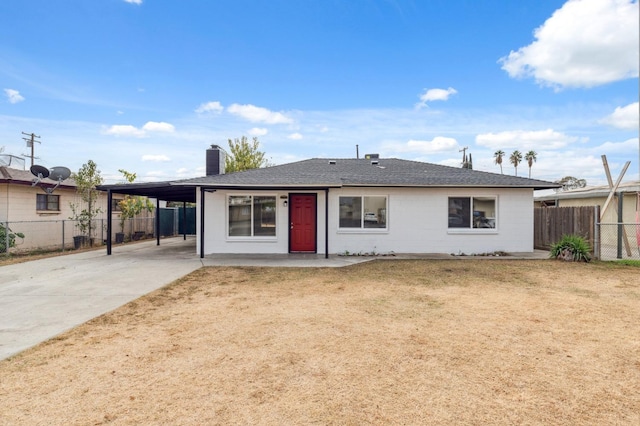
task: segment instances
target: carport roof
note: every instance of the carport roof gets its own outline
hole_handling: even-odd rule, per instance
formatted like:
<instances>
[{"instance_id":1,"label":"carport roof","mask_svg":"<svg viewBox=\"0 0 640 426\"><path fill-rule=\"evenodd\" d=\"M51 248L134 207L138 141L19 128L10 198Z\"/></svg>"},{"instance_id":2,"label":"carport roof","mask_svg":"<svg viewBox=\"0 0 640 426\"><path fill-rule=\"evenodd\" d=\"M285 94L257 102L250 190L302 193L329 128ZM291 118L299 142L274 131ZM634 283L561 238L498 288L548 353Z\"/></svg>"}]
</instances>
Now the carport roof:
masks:
<instances>
[{"instance_id":1,"label":"carport roof","mask_svg":"<svg viewBox=\"0 0 640 426\"><path fill-rule=\"evenodd\" d=\"M162 181L164 182L119 184L103 185L98 186L97 190L106 191L110 190L114 193L138 196L145 196L165 201L182 202L187 202L196 203L196 185L176 185L181 181Z\"/></svg>"}]
</instances>

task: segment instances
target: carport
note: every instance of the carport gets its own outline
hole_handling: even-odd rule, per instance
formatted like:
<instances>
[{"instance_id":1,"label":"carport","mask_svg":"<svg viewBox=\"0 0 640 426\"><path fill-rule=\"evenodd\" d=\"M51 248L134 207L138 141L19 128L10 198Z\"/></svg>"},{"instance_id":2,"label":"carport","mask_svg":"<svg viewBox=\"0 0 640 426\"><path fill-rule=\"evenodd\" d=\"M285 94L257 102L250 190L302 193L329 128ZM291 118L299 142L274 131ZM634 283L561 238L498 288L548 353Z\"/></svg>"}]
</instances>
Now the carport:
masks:
<instances>
[{"instance_id":1,"label":"carport","mask_svg":"<svg viewBox=\"0 0 640 426\"><path fill-rule=\"evenodd\" d=\"M156 212L160 212L160 201L173 202L182 202L185 208L187 203L195 203L197 187L194 185L175 184L181 181L162 181L164 182L102 185L97 186L98 190L107 192L107 237L106 241L107 251L107 255L112 255L112 235L113 205L113 193L135 196L143 196L156 199ZM156 214L155 229L156 238L157 242L156 245L160 245L160 221ZM202 232L200 232L201 237L200 246L200 258L204 257L203 244ZM203 225L204 212L201 211L201 217L200 230L203 230ZM186 240L186 233L184 237Z\"/></svg>"}]
</instances>

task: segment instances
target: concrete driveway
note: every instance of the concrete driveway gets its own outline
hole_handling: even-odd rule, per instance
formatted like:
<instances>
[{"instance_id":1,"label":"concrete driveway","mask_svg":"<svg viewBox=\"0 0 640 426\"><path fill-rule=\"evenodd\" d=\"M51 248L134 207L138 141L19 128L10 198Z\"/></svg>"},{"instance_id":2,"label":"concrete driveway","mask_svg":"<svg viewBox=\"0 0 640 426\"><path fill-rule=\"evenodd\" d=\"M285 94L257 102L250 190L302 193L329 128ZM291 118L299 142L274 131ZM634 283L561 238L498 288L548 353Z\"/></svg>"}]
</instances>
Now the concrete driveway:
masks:
<instances>
[{"instance_id":1,"label":"concrete driveway","mask_svg":"<svg viewBox=\"0 0 640 426\"><path fill-rule=\"evenodd\" d=\"M366 259L340 258L325 259L322 255L293 255L289 256L249 255L229 255L211 256L201 259L196 252L195 237L162 239L159 247L154 240L124 245L114 246L111 257L106 255L106 249L82 252L0 267L0 360L9 357L100 315L115 309L154 290L162 287L203 266L252 266L337 267L357 263Z\"/></svg>"},{"instance_id":2,"label":"concrete driveway","mask_svg":"<svg viewBox=\"0 0 640 426\"><path fill-rule=\"evenodd\" d=\"M6 358L98 316L165 285L201 267L202 263L195 253L195 244L193 239L185 241L181 238L161 240L161 245L157 246L155 240L115 247L111 256L107 256L104 249L71 254L0 267L0 359Z\"/></svg>"}]
</instances>

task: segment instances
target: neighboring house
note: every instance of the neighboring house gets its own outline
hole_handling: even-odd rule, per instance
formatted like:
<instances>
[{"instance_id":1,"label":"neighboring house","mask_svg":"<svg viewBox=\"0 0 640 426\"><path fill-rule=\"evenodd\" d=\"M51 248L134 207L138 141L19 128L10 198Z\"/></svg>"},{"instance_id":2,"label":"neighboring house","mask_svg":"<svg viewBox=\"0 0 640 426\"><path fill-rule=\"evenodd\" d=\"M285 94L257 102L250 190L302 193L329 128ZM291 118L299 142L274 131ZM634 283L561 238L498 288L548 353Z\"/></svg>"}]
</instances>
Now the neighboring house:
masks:
<instances>
[{"instance_id":1,"label":"neighboring house","mask_svg":"<svg viewBox=\"0 0 640 426\"><path fill-rule=\"evenodd\" d=\"M535 207L567 207L590 206L598 206L602 209L609 195L610 191L608 184L603 186L591 186L549 194L535 196ZM620 184L614 196L608 206L601 221L603 223L619 223L618 213L620 196L622 196L622 223L636 223L637 198L640 191L640 181L631 181Z\"/></svg>"},{"instance_id":2,"label":"neighboring house","mask_svg":"<svg viewBox=\"0 0 640 426\"><path fill-rule=\"evenodd\" d=\"M34 176L30 171L0 166L0 222L7 223L14 232L22 232L26 237L22 240L17 240L17 249L29 249L49 247L60 244L62 237L61 226L51 226L49 222L67 220L71 214L69 203L74 201L76 197L75 183L70 179L64 180L50 195L43 188L53 188L58 182L47 178L42 180L39 185L33 186ZM72 244L72 229L69 229L67 241Z\"/></svg>"},{"instance_id":3,"label":"neighboring house","mask_svg":"<svg viewBox=\"0 0 640 426\"><path fill-rule=\"evenodd\" d=\"M41 181L41 186L33 186L34 176L28 171L0 166L0 214L0 221L4 222L66 219L72 213L68 205L76 196L75 183L70 179L64 180L52 194L48 194L42 187L53 188L57 182L47 178Z\"/></svg>"},{"instance_id":4,"label":"neighboring house","mask_svg":"<svg viewBox=\"0 0 640 426\"><path fill-rule=\"evenodd\" d=\"M323 254L394 253L456 253L477 254L497 251L533 252L533 190L559 187L551 182L398 159L383 159L371 154L368 159L311 159L288 164L223 175L224 152L214 145L207 153L207 176L188 180L149 184L131 184L131 193L152 195L163 199L162 191L175 200L197 201L198 250L201 255L220 253L319 253ZM100 189L114 191L118 186L108 185Z\"/></svg>"},{"instance_id":5,"label":"neighboring house","mask_svg":"<svg viewBox=\"0 0 640 426\"><path fill-rule=\"evenodd\" d=\"M50 195L44 188L54 188L58 182L47 178L43 180L37 185L33 185L35 178L30 171L2 166L0 166L0 222L7 223L14 232L22 232L26 237L22 240L18 240L16 250L28 250L40 248L60 247L63 241L66 246L73 246L73 236L79 233L70 218L73 214L70 205L72 203L82 204L81 198L77 195L75 182L70 178L63 181ZM102 212L95 218L100 221L106 218L107 204L107 197L99 197L98 206ZM113 198L113 216L116 221L119 214L118 202L123 199L125 195L117 194ZM97 236L105 238L101 229ZM145 228L153 229L152 222L150 226L145 224Z\"/></svg>"}]
</instances>

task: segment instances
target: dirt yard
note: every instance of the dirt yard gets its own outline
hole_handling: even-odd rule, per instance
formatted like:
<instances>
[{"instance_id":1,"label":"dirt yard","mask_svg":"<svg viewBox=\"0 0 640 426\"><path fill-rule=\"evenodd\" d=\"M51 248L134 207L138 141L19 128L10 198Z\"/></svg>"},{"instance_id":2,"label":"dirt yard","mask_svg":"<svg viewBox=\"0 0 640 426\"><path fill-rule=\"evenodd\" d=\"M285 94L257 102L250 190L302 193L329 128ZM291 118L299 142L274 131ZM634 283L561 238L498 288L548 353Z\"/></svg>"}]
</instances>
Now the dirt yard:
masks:
<instances>
[{"instance_id":1,"label":"dirt yard","mask_svg":"<svg viewBox=\"0 0 640 426\"><path fill-rule=\"evenodd\" d=\"M467 260L413 261L382 260L339 269L207 268L8 360L0 362L0 425L28 425L255 424L259 425L468 424L625 424L640 425L640 268L601 263L568 264L555 261Z\"/></svg>"}]
</instances>

